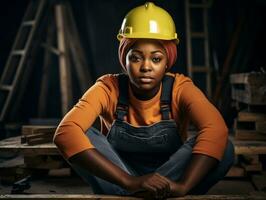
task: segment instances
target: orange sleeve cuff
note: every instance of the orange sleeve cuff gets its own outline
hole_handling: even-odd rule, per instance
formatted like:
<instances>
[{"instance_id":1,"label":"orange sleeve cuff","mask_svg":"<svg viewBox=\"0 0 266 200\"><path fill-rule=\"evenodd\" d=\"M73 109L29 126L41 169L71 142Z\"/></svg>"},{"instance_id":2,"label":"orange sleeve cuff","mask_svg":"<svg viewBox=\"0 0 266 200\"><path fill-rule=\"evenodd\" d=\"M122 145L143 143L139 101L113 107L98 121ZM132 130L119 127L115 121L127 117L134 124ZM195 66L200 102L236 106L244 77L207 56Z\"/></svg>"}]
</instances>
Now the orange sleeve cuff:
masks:
<instances>
[{"instance_id":1,"label":"orange sleeve cuff","mask_svg":"<svg viewBox=\"0 0 266 200\"><path fill-rule=\"evenodd\" d=\"M57 146L64 158L68 159L69 158L74 155L87 149L95 148L94 147L91 143L86 135L80 127L72 122L68 122L58 126L54 139L54 142L56 146ZM74 134L68 134L70 133L76 133Z\"/></svg>"},{"instance_id":2,"label":"orange sleeve cuff","mask_svg":"<svg viewBox=\"0 0 266 200\"><path fill-rule=\"evenodd\" d=\"M220 161L221 161L221 160L223 156L223 151L221 151L222 147L219 147L215 146L215 144L205 141L207 142L203 142L197 143L200 145L195 146L193 149L192 153L204 154L205 155L215 158ZM208 148L205 147L208 146ZM217 149L218 148L220 149Z\"/></svg>"},{"instance_id":3,"label":"orange sleeve cuff","mask_svg":"<svg viewBox=\"0 0 266 200\"><path fill-rule=\"evenodd\" d=\"M192 153L195 153L204 154L217 159L217 160L221 161L222 157L223 157L225 148L226 148L228 137L228 132L226 128L223 130L218 130L213 132L209 132L204 134L199 134L196 140L196 144L194 145ZM217 133L218 131L219 133L219 134Z\"/></svg>"}]
</instances>

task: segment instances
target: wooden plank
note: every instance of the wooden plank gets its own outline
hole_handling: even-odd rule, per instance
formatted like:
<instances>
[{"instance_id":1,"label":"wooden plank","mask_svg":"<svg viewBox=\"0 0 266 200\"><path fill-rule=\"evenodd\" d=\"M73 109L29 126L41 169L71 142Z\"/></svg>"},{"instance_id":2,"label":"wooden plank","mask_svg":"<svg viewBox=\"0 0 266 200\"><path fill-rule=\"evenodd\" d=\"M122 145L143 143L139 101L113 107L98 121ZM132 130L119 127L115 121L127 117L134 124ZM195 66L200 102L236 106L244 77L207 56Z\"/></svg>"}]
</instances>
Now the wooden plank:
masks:
<instances>
[{"instance_id":1,"label":"wooden plank","mask_svg":"<svg viewBox=\"0 0 266 200\"><path fill-rule=\"evenodd\" d=\"M69 168L61 168L59 169L50 169L48 173L48 176L53 177L70 177L71 175L71 169Z\"/></svg>"},{"instance_id":2,"label":"wooden plank","mask_svg":"<svg viewBox=\"0 0 266 200\"><path fill-rule=\"evenodd\" d=\"M266 154L266 142L264 141L233 141L233 142L235 149L235 154L239 155L240 154L254 155L261 154Z\"/></svg>"},{"instance_id":3,"label":"wooden plank","mask_svg":"<svg viewBox=\"0 0 266 200\"><path fill-rule=\"evenodd\" d=\"M58 149L57 148L54 143L49 143L37 145L33 145L21 144L20 139L22 137L18 136L16 137L11 137L0 141L0 151L16 151L14 152L20 151L25 155L58 155L59 153Z\"/></svg>"},{"instance_id":4,"label":"wooden plank","mask_svg":"<svg viewBox=\"0 0 266 200\"><path fill-rule=\"evenodd\" d=\"M230 83L233 84L242 84L259 85L257 84L261 85L266 83L266 73L254 72L252 73L247 73L231 74L230 77Z\"/></svg>"},{"instance_id":5,"label":"wooden plank","mask_svg":"<svg viewBox=\"0 0 266 200\"><path fill-rule=\"evenodd\" d=\"M46 143L50 143L54 141L53 140L54 133L36 133L38 134L33 134L25 135L21 136L21 142L22 144L27 143L29 145L34 145Z\"/></svg>"},{"instance_id":6,"label":"wooden plank","mask_svg":"<svg viewBox=\"0 0 266 200\"><path fill-rule=\"evenodd\" d=\"M266 121L266 114L262 113L249 112L245 111L242 111L238 112L238 118L237 116L238 121Z\"/></svg>"},{"instance_id":7,"label":"wooden plank","mask_svg":"<svg viewBox=\"0 0 266 200\"><path fill-rule=\"evenodd\" d=\"M239 129L241 130L235 130L235 140L261 140L259 141L264 140L262 141L266 140L266 134L262 134L256 131L252 130L243 130Z\"/></svg>"},{"instance_id":8,"label":"wooden plank","mask_svg":"<svg viewBox=\"0 0 266 200\"><path fill-rule=\"evenodd\" d=\"M61 194L42 194L24 195L26 194L18 195L11 195L7 194L9 195L0 195L0 199L6 199L21 200L36 199L47 200L51 199L60 200L66 200L70 199L75 200L138 200L143 198L130 197L128 196L101 195L81 195ZM170 200L223 200L265 200L265 196L263 195L187 195L189 196L174 198L167 198Z\"/></svg>"},{"instance_id":9,"label":"wooden plank","mask_svg":"<svg viewBox=\"0 0 266 200\"><path fill-rule=\"evenodd\" d=\"M43 133L39 133L35 134L24 135L21 137L25 137L27 139L33 139L48 138L53 138L53 135L55 134Z\"/></svg>"},{"instance_id":10,"label":"wooden plank","mask_svg":"<svg viewBox=\"0 0 266 200\"><path fill-rule=\"evenodd\" d=\"M51 143L53 139L53 137L45 137L41 138L26 138L26 143L27 141L28 145L36 145L48 143Z\"/></svg>"},{"instance_id":11,"label":"wooden plank","mask_svg":"<svg viewBox=\"0 0 266 200\"><path fill-rule=\"evenodd\" d=\"M72 93L71 77L70 68L70 63L68 54L68 50L66 46L65 27L64 21L65 17L64 12L64 7L59 4L55 6L55 14L57 34L57 42L58 48L61 53L59 57L59 62L60 82L60 89L62 101L62 115L65 115L68 111L72 103L73 98Z\"/></svg>"}]
</instances>

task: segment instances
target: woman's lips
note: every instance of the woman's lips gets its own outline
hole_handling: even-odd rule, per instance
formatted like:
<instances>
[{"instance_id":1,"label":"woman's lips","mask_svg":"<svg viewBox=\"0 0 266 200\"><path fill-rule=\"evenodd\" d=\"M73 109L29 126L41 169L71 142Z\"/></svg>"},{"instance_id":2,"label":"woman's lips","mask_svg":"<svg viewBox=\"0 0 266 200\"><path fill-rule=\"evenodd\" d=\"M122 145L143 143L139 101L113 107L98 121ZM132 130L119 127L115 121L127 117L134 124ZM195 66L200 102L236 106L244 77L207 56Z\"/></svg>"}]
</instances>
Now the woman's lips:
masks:
<instances>
[{"instance_id":1,"label":"woman's lips","mask_svg":"<svg viewBox=\"0 0 266 200\"><path fill-rule=\"evenodd\" d=\"M151 83L153 79L154 78L148 77L141 77L139 78L140 82L145 83Z\"/></svg>"}]
</instances>

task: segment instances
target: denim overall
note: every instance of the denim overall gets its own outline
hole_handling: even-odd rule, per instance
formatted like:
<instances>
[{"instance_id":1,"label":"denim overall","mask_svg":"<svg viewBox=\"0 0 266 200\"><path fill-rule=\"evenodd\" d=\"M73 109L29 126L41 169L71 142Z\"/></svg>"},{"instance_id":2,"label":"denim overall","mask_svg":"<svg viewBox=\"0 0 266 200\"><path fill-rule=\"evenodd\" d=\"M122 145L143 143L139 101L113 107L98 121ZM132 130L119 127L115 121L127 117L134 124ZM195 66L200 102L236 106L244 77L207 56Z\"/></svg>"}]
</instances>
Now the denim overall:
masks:
<instances>
[{"instance_id":1,"label":"denim overall","mask_svg":"<svg viewBox=\"0 0 266 200\"><path fill-rule=\"evenodd\" d=\"M183 143L177 129L177 126L174 120L170 119L171 113L171 94L174 78L170 76L165 76L162 82L162 90L160 102L160 108L162 116L162 120L160 122L147 126L134 127L125 121L124 118L128 113L128 109L129 105L128 100L128 77L125 75L120 75L119 78L120 93L116 111L116 115L117 117L112 126L107 136L108 141L119 154L129 165L133 167L138 174L146 174L152 172L168 160L171 155L180 148Z\"/></svg>"},{"instance_id":2,"label":"denim overall","mask_svg":"<svg viewBox=\"0 0 266 200\"><path fill-rule=\"evenodd\" d=\"M160 103L162 118L160 122L147 126L134 127L127 123L124 119L128 112L128 77L125 75L119 75L119 87L120 93L116 113L116 119L113 123L107 137L94 128L90 128L86 133L94 147L108 159L127 173L133 176L140 176L144 174L156 172L174 181L180 180L191 158L194 145L196 141L196 136L193 136L183 143L177 129L175 121L170 118L171 112L171 101L172 87L174 79L169 76L165 76L162 82L162 90ZM216 168L209 172L205 178L194 188L188 194L204 194L216 183L224 177L234 162L234 147L229 139L222 159ZM84 181L88 183L96 194L130 195L132 194L119 186L102 179L91 174L85 169L72 163L70 163L75 172L82 177Z\"/></svg>"}]
</instances>

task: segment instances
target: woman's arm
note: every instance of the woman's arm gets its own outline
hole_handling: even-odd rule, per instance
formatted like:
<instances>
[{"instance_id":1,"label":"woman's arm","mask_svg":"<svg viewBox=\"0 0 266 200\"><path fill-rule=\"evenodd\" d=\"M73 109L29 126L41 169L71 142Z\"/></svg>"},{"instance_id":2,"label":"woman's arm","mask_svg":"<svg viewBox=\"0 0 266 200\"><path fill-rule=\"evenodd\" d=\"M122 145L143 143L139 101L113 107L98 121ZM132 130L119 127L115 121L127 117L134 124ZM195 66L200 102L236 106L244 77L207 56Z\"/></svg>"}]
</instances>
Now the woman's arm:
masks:
<instances>
[{"instance_id":1,"label":"woman's arm","mask_svg":"<svg viewBox=\"0 0 266 200\"><path fill-rule=\"evenodd\" d=\"M171 186L172 195L175 196L183 196L185 195L205 177L209 171L217 165L219 161L216 159L203 154L193 154L191 160L186 169L183 176L180 181L176 183L172 183Z\"/></svg>"},{"instance_id":2,"label":"woman's arm","mask_svg":"<svg viewBox=\"0 0 266 200\"><path fill-rule=\"evenodd\" d=\"M111 162L103 156L100 152L95 149L89 149L81 152L69 158L69 162L83 168L92 174L103 179L121 186L125 188L126 188L128 184L127 182L130 178L130 175L125 172Z\"/></svg>"},{"instance_id":3,"label":"woman's arm","mask_svg":"<svg viewBox=\"0 0 266 200\"><path fill-rule=\"evenodd\" d=\"M221 159L226 146L228 134L228 130L226 125L221 115L217 109L211 104L205 96L191 81L187 81L179 88L177 98L178 106L182 109L183 117L190 120L196 126L198 130L196 142L193 147L191 159L184 172L183 176L179 182L173 185L172 190L176 196L182 196L186 194L202 180L208 173L212 169L216 166Z\"/></svg>"}]
</instances>

